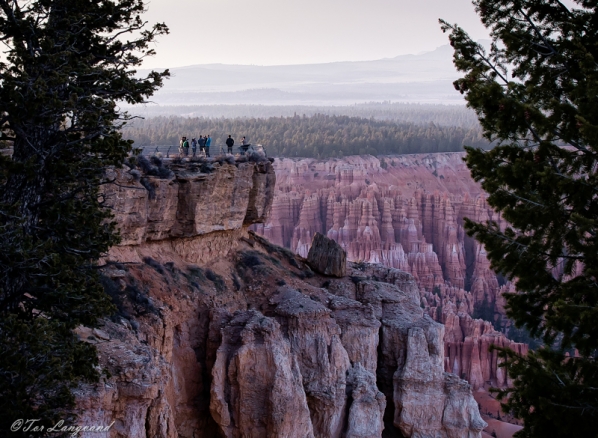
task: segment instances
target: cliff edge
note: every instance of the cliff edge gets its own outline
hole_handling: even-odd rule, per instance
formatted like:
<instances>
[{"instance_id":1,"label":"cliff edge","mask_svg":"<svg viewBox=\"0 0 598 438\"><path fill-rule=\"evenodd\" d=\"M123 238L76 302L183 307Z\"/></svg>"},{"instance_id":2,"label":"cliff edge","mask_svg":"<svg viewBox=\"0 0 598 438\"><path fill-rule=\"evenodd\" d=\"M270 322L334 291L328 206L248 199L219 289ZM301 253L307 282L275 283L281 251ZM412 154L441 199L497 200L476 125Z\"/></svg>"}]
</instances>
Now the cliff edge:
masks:
<instances>
[{"instance_id":1,"label":"cliff edge","mask_svg":"<svg viewBox=\"0 0 598 438\"><path fill-rule=\"evenodd\" d=\"M348 263L345 277L331 277L313 271L305 259L247 230L251 224L265 222L271 208L276 178L270 161L255 162L188 163L140 170L111 170L112 183L104 190L106 205L113 209L123 240L106 255L102 278L119 311L99 329L78 328L79 337L98 346L101 365L109 372L98 385L81 386L77 392L82 424L112 424L108 437L383 437L480 437L484 424L468 383L445 371L444 326L431 318L421 307L421 295L411 274L379 265Z\"/></svg>"}]
</instances>

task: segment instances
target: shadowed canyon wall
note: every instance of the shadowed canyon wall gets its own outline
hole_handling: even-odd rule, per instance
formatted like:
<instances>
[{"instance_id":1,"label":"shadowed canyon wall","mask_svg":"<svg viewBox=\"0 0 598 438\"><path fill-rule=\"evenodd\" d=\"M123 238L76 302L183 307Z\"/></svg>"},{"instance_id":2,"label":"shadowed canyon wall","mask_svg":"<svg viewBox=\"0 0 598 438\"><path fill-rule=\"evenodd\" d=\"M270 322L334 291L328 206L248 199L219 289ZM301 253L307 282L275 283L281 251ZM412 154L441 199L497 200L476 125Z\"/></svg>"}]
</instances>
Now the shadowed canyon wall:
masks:
<instances>
[{"instance_id":1,"label":"shadowed canyon wall","mask_svg":"<svg viewBox=\"0 0 598 438\"><path fill-rule=\"evenodd\" d=\"M353 263L331 275L318 274L327 266L324 254L344 260L331 242L324 240L321 253L311 256L321 267L248 231L249 225L265 222L274 197L275 175L270 162L187 164L173 166L159 178L126 169L112 171L115 183L105 188L106 203L112 207L124 240L107 255L102 271L105 288L112 296L119 311L99 329L78 328L80 338L98 346L101 366L110 372L100 384L83 386L77 392L82 424L114 424L105 437L327 437L408 437L479 438L486 424L481 418L469 384L444 370L447 361L445 327L421 307L422 297L412 274L385 266Z\"/></svg>"},{"instance_id":2,"label":"shadowed canyon wall","mask_svg":"<svg viewBox=\"0 0 598 438\"><path fill-rule=\"evenodd\" d=\"M377 157L357 156L320 161L313 159L276 159L274 166L278 178L271 215L265 223L255 226L256 231L274 243L288 248L302 256L307 256L313 234L321 233L338 242L347 252L348 259L356 262L379 263L411 273L419 286L422 299L422 305L435 320L449 325L445 338L447 353L446 370L459 374L477 388L487 382L503 387L508 383L502 369L497 367L497 354L488 352L487 345L509 346L525 354L527 346L509 341L492 327L506 330L508 322L504 315L503 291L512 289L512 285L503 281L492 271L483 246L465 234L463 225L465 217L481 222L492 220L504 227L504 220L487 205L484 193L472 178L463 160L464 153L443 153ZM473 320L472 316L485 318L493 324Z\"/></svg>"}]
</instances>

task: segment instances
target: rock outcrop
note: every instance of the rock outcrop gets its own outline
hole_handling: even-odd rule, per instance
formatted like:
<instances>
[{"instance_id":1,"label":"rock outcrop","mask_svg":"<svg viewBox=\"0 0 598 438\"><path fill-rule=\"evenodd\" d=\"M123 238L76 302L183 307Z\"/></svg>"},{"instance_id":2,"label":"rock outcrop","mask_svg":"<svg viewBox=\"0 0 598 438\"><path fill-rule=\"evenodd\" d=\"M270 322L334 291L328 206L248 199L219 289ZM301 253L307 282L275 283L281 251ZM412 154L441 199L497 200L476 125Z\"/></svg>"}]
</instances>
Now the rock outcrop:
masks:
<instances>
[{"instance_id":1,"label":"rock outcrop","mask_svg":"<svg viewBox=\"0 0 598 438\"><path fill-rule=\"evenodd\" d=\"M386 406L386 401L384 396L377 388L375 375L364 368L358 361L350 370L347 378L348 392L352 401L348 417L346 438L365 438L375 436L382 436L383 426L383 417Z\"/></svg>"},{"instance_id":2,"label":"rock outcrop","mask_svg":"<svg viewBox=\"0 0 598 438\"><path fill-rule=\"evenodd\" d=\"M290 343L283 337L280 326L274 319L266 317L255 311L247 311L239 314L229 320L222 331L222 340L216 354L216 360L212 369L212 379L210 405L210 412L226 438L247 437L282 436L313 437L313 429L301 375L296 357L292 355Z\"/></svg>"},{"instance_id":3,"label":"rock outcrop","mask_svg":"<svg viewBox=\"0 0 598 438\"><path fill-rule=\"evenodd\" d=\"M108 172L107 178L119 183L106 185L103 194L114 215L122 238L121 247L139 248L150 242L182 238L187 239L221 231L233 231L254 223L264 222L271 210L276 179L271 163L267 161L258 163L248 162L233 164L224 161L205 164L172 165L170 175L165 177L139 175L124 169L115 169Z\"/></svg>"},{"instance_id":4,"label":"rock outcrop","mask_svg":"<svg viewBox=\"0 0 598 438\"><path fill-rule=\"evenodd\" d=\"M307 257L307 263L316 271L322 274L337 277L342 277L346 275L346 253L342 247L333 240L326 237L319 233L315 233L313 237Z\"/></svg>"},{"instance_id":5,"label":"rock outcrop","mask_svg":"<svg viewBox=\"0 0 598 438\"><path fill-rule=\"evenodd\" d=\"M209 169L193 168L193 164L171 169L175 175L161 180L136 181L135 174L115 170L118 186L105 191L115 210L125 241L107 255L102 279L119 310L99 331L79 328L81 338L98 346L101 366L111 373L98 385L80 387L78 395L82 424L111 424L110 437L312 437L382 437L449 437L479 437L484 426L468 383L445 371L444 325L433 320L421 306L420 290L411 274L381 265L348 264L347 276L333 277L312 271L304 259L248 231L247 227L266 216L271 200L273 175L270 163L222 163ZM165 209L153 203L157 199L176 208L176 215ZM224 219L201 205L207 202L212 210L228 212ZM343 178L361 181L360 174L344 174ZM239 188L212 187L218 184L239 184Z\"/></svg>"}]
</instances>

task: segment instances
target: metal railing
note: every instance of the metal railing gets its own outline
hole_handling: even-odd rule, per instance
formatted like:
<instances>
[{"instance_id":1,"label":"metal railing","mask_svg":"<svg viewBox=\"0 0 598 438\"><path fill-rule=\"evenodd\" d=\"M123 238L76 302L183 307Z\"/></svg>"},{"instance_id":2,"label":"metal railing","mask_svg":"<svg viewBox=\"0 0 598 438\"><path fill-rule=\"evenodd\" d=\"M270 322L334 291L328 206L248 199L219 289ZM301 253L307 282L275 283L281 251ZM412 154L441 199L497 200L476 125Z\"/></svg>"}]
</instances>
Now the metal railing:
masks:
<instances>
[{"instance_id":1,"label":"metal railing","mask_svg":"<svg viewBox=\"0 0 598 438\"><path fill-rule=\"evenodd\" d=\"M140 150L140 155L149 156L156 156L160 155L163 157L169 158L173 157L178 156L178 146L170 145L160 145L156 146L141 146L136 148Z\"/></svg>"},{"instance_id":2,"label":"metal railing","mask_svg":"<svg viewBox=\"0 0 598 438\"><path fill-rule=\"evenodd\" d=\"M140 155L149 156L160 156L164 158L174 158L179 156L179 145L159 145L153 146L140 146L136 148L140 151ZM267 156L266 149L262 145L259 144L255 145L250 145L247 152L263 152L265 156ZM217 154L224 155L227 151L227 146L211 146L210 149L213 154ZM239 146L234 148L241 154L244 155L245 151ZM196 153L196 156L203 155L198 145ZM192 155L192 149L189 147L189 155Z\"/></svg>"}]
</instances>

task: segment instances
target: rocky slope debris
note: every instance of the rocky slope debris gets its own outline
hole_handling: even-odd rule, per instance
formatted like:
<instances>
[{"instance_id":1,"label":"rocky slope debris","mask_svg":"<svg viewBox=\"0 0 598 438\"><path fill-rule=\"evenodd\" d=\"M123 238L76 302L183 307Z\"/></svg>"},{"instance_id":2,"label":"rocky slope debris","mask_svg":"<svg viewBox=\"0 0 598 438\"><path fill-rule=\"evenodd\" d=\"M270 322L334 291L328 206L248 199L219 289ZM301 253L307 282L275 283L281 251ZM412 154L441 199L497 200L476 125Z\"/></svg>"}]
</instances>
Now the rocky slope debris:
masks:
<instances>
[{"instance_id":1,"label":"rocky slope debris","mask_svg":"<svg viewBox=\"0 0 598 438\"><path fill-rule=\"evenodd\" d=\"M479 437L484 426L468 383L445 371L444 326L433 320L421 306L420 293L412 274L379 265L348 264L346 276L336 277L316 273L303 258L248 231L247 226L261 218L247 215L251 205L262 205L266 215L272 191L272 170L269 164L228 163L215 166L210 175L199 169L174 169L174 176L155 181L156 198L151 199L124 170L116 172L120 186L106 191L120 220L123 235L130 237L107 256L102 280L118 307L118 313L104 323L99 336L82 327L79 335L99 348L101 365L111 373L99 385L80 388L78 396L83 423L114 424L110 437L264 437L269 436L320 437ZM164 211L164 223L148 213L159 208L151 203L160 196L168 205L177 205L175 217ZM225 222L199 204L207 203L214 209L234 208ZM233 198L230 191L212 186L236 183L248 186ZM256 190L255 180L264 182Z\"/></svg>"}]
</instances>

